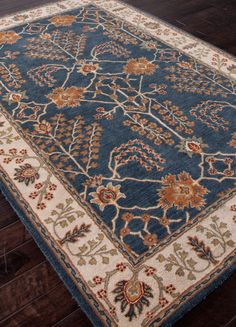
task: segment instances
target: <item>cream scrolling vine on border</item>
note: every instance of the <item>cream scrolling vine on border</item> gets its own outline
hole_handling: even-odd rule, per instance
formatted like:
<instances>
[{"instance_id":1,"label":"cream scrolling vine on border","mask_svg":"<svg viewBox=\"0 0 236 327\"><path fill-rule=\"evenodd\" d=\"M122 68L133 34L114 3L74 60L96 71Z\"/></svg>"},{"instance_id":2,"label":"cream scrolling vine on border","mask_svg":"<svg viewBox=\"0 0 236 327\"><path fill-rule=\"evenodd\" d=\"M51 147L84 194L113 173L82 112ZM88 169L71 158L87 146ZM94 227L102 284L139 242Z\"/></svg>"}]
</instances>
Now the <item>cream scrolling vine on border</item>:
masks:
<instances>
[{"instance_id":1,"label":"cream scrolling vine on border","mask_svg":"<svg viewBox=\"0 0 236 327\"><path fill-rule=\"evenodd\" d=\"M117 308L117 303L121 312L131 321L141 315L147 306L150 310L145 312L145 317L140 325L147 326L160 310L165 307L181 295L176 289L175 283L165 285L161 276L162 267L160 266L165 262L164 269L167 273L175 269L175 274L180 278L186 278L191 281L197 280L197 275L208 270L210 266L216 266L221 256L225 254L227 248L232 248L236 245L232 239L232 235L226 223L220 222L218 216L213 216L211 225L207 228L201 224L197 226L195 236L188 236L188 243L191 247L186 247L185 245L174 241L169 255L157 254L156 259L160 264L154 267L143 264L136 268L127 263L117 263L116 268L103 274L95 275L89 283L90 287L96 289L98 298L104 301L109 308L109 312L113 317L115 321L118 321ZM114 284L112 291L111 281L118 273L120 280ZM122 274L128 270L130 272L128 280L126 275L122 280ZM158 290L158 299L155 298ZM143 275L139 277L142 271ZM231 210L235 210L233 206ZM204 240L200 240L202 236Z\"/></svg>"}]
</instances>

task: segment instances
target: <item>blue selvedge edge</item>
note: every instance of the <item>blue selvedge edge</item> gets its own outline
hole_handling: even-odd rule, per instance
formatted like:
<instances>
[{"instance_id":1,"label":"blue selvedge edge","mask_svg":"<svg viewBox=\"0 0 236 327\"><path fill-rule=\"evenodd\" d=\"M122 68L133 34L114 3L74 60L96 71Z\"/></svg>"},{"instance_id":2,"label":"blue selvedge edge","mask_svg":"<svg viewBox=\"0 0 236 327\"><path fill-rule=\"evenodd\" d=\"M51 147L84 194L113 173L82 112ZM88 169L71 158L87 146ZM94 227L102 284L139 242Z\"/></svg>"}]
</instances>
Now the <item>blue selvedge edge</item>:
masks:
<instances>
[{"instance_id":1,"label":"blue selvedge edge","mask_svg":"<svg viewBox=\"0 0 236 327\"><path fill-rule=\"evenodd\" d=\"M90 320L94 326L98 327L102 327L104 326L100 319L96 315L92 309L78 289L76 285L66 272L61 266L59 261L54 255L44 241L40 234L25 215L23 211L14 199L13 195L11 193L0 179L0 189L5 197L21 220L25 226L32 236L38 246L49 262L55 270L73 297ZM177 310L173 315L160 325L163 327L170 327L188 312L201 302L236 271L236 263L228 268L216 279L212 283L202 290L186 303ZM155 321L151 325L155 325Z\"/></svg>"},{"instance_id":2,"label":"blue selvedge edge","mask_svg":"<svg viewBox=\"0 0 236 327\"><path fill-rule=\"evenodd\" d=\"M102 323L78 289L75 282L69 277L67 273L62 267L59 261L51 251L50 249L44 241L41 235L26 216L23 211L14 199L13 195L11 193L0 178L0 190L4 196L25 226L42 252L54 269L67 288L82 310L90 320L94 326L99 327L104 327L103 323Z\"/></svg>"}]
</instances>

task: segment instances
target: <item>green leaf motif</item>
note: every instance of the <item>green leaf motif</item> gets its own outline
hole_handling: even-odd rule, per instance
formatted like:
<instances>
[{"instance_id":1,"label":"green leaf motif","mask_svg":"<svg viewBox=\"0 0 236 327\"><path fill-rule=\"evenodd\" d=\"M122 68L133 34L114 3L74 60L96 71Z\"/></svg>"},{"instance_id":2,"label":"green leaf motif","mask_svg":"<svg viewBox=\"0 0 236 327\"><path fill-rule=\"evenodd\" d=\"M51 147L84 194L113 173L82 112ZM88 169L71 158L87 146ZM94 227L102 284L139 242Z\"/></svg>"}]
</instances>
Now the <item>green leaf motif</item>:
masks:
<instances>
[{"instance_id":1,"label":"green leaf motif","mask_svg":"<svg viewBox=\"0 0 236 327\"><path fill-rule=\"evenodd\" d=\"M181 244L177 243L174 243L173 246L174 250L177 251L181 250L182 248Z\"/></svg>"},{"instance_id":2,"label":"green leaf motif","mask_svg":"<svg viewBox=\"0 0 236 327\"><path fill-rule=\"evenodd\" d=\"M173 264L171 263L169 263L165 265L165 270L167 271L171 271L173 266Z\"/></svg>"},{"instance_id":3,"label":"green leaf motif","mask_svg":"<svg viewBox=\"0 0 236 327\"><path fill-rule=\"evenodd\" d=\"M89 264L94 265L98 264L97 263L97 260L93 257L89 260Z\"/></svg>"},{"instance_id":4,"label":"green leaf motif","mask_svg":"<svg viewBox=\"0 0 236 327\"><path fill-rule=\"evenodd\" d=\"M50 217L46 219L45 222L47 224L53 223L53 221Z\"/></svg>"},{"instance_id":5,"label":"green leaf motif","mask_svg":"<svg viewBox=\"0 0 236 327\"><path fill-rule=\"evenodd\" d=\"M179 276L184 276L185 274L184 270L182 270L184 269L180 267L176 270L175 274Z\"/></svg>"},{"instance_id":6,"label":"green leaf motif","mask_svg":"<svg viewBox=\"0 0 236 327\"><path fill-rule=\"evenodd\" d=\"M186 261L189 266L193 269L194 269L194 268L197 263L196 261L191 258Z\"/></svg>"},{"instance_id":7,"label":"green leaf motif","mask_svg":"<svg viewBox=\"0 0 236 327\"><path fill-rule=\"evenodd\" d=\"M164 262L165 261L165 257L161 254L159 254L157 258L158 261L160 262Z\"/></svg>"},{"instance_id":8,"label":"green leaf motif","mask_svg":"<svg viewBox=\"0 0 236 327\"><path fill-rule=\"evenodd\" d=\"M196 227L196 231L199 232L203 233L204 231L204 227L200 225Z\"/></svg>"},{"instance_id":9,"label":"green leaf motif","mask_svg":"<svg viewBox=\"0 0 236 327\"><path fill-rule=\"evenodd\" d=\"M230 247L234 247L235 246L235 242L232 240L230 240L225 243Z\"/></svg>"},{"instance_id":10,"label":"green leaf motif","mask_svg":"<svg viewBox=\"0 0 236 327\"><path fill-rule=\"evenodd\" d=\"M219 239L214 238L211 242L211 244L214 244L212 245L217 246L219 243L220 245L220 243Z\"/></svg>"},{"instance_id":11,"label":"green leaf motif","mask_svg":"<svg viewBox=\"0 0 236 327\"><path fill-rule=\"evenodd\" d=\"M185 260L188 256L188 253L185 251L181 251L183 252L179 252L179 254L182 260L185 261Z\"/></svg>"},{"instance_id":12,"label":"green leaf motif","mask_svg":"<svg viewBox=\"0 0 236 327\"><path fill-rule=\"evenodd\" d=\"M190 271L187 277L189 280L196 280L196 276L191 272Z\"/></svg>"},{"instance_id":13,"label":"green leaf motif","mask_svg":"<svg viewBox=\"0 0 236 327\"><path fill-rule=\"evenodd\" d=\"M108 264L109 262L109 258L107 257L102 257L102 263L104 264Z\"/></svg>"},{"instance_id":14,"label":"green leaf motif","mask_svg":"<svg viewBox=\"0 0 236 327\"><path fill-rule=\"evenodd\" d=\"M77 262L78 265L81 266L85 265L86 263L85 259L81 257Z\"/></svg>"},{"instance_id":15,"label":"green leaf motif","mask_svg":"<svg viewBox=\"0 0 236 327\"><path fill-rule=\"evenodd\" d=\"M66 220L62 220L61 222L60 220L60 225L63 229L64 228L68 226L68 224Z\"/></svg>"},{"instance_id":16,"label":"green leaf motif","mask_svg":"<svg viewBox=\"0 0 236 327\"><path fill-rule=\"evenodd\" d=\"M67 218L70 223L71 223L76 220L75 216L71 215L72 216L68 216Z\"/></svg>"}]
</instances>

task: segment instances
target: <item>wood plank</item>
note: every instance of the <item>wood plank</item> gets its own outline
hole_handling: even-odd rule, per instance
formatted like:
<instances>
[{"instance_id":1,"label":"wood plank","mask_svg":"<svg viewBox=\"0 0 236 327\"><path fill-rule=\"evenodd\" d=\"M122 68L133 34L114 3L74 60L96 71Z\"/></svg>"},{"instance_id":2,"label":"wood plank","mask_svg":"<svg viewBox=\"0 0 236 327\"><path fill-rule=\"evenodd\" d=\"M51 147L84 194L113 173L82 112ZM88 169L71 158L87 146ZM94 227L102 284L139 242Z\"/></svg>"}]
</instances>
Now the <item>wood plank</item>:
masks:
<instances>
[{"instance_id":1,"label":"wood plank","mask_svg":"<svg viewBox=\"0 0 236 327\"><path fill-rule=\"evenodd\" d=\"M1 0L0 15L4 15L9 14L13 12L20 11L27 9L31 7L36 7L41 5L46 4L49 2L56 2L59 0L20 0L22 1L16 0L10 0L12 1L6 0Z\"/></svg>"},{"instance_id":2,"label":"wood plank","mask_svg":"<svg viewBox=\"0 0 236 327\"><path fill-rule=\"evenodd\" d=\"M53 269L48 262L43 262L29 271L14 279L8 283L3 285L0 289L0 320L5 318L9 315L13 313L21 308L36 298L41 296L47 292L58 284L60 280L56 273Z\"/></svg>"},{"instance_id":3,"label":"wood plank","mask_svg":"<svg viewBox=\"0 0 236 327\"><path fill-rule=\"evenodd\" d=\"M0 257L0 286L8 282L23 273L29 270L40 263L46 260L44 256L35 243L33 239L27 241L18 247L13 250L9 252L5 255Z\"/></svg>"},{"instance_id":4,"label":"wood plank","mask_svg":"<svg viewBox=\"0 0 236 327\"><path fill-rule=\"evenodd\" d=\"M17 221L0 230L0 255L4 255L9 251L22 244L26 241L32 238L31 237L30 235L23 225L20 220Z\"/></svg>"},{"instance_id":5,"label":"wood plank","mask_svg":"<svg viewBox=\"0 0 236 327\"><path fill-rule=\"evenodd\" d=\"M54 289L32 302L21 310L16 313L4 321L0 322L0 327L50 327L58 321L62 319L66 315L68 315L72 312L77 308L77 304L71 297L68 291L64 288L62 283L60 282ZM77 326L80 327L79 323ZM89 327L89 325L86 326Z\"/></svg>"},{"instance_id":6,"label":"wood plank","mask_svg":"<svg viewBox=\"0 0 236 327\"><path fill-rule=\"evenodd\" d=\"M17 216L1 192L0 193L0 229L5 227L10 224L18 220L18 218Z\"/></svg>"},{"instance_id":7,"label":"wood plank","mask_svg":"<svg viewBox=\"0 0 236 327\"><path fill-rule=\"evenodd\" d=\"M91 326L91 322L80 308L78 308L78 309L72 312L72 313L61 320L51 327L87 327Z\"/></svg>"}]
</instances>

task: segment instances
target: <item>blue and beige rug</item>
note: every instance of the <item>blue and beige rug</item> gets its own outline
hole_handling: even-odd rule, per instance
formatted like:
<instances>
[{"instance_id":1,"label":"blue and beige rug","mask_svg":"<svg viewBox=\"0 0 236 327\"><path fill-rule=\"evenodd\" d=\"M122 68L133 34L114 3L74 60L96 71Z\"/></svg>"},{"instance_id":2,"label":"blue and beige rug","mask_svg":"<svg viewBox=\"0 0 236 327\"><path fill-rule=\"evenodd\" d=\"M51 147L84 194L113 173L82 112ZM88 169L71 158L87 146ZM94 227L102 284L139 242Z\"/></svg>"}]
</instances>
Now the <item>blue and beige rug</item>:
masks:
<instances>
[{"instance_id":1,"label":"blue and beige rug","mask_svg":"<svg viewBox=\"0 0 236 327\"><path fill-rule=\"evenodd\" d=\"M236 63L234 58L219 50L121 2L113 1L68 0L1 18L0 37L0 164L1 189L26 225L69 289L95 326L149 326L169 326L196 304L233 272L236 242L236 150Z\"/></svg>"}]
</instances>

